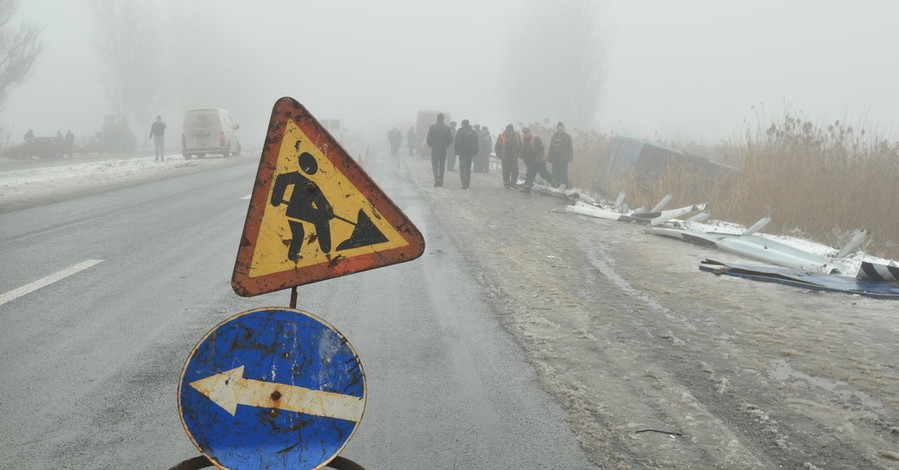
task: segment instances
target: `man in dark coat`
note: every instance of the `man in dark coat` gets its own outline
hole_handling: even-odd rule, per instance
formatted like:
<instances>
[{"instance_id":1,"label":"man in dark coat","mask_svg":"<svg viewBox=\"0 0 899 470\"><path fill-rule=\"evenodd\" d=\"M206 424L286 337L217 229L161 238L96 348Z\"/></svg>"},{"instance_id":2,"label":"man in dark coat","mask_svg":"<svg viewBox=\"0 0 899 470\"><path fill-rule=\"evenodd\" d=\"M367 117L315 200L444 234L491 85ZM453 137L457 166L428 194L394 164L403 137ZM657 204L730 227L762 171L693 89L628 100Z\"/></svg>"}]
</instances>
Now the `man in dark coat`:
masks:
<instances>
[{"instance_id":1,"label":"man in dark coat","mask_svg":"<svg viewBox=\"0 0 899 470\"><path fill-rule=\"evenodd\" d=\"M565 132L565 128L562 122L558 122L557 130L551 138L548 153L548 157L552 164L552 186L557 187L562 186L569 187L568 172L568 165L573 159L573 149L571 136Z\"/></svg>"},{"instance_id":2,"label":"man in dark coat","mask_svg":"<svg viewBox=\"0 0 899 470\"><path fill-rule=\"evenodd\" d=\"M154 161L165 161L164 144L164 138L165 130L167 126L160 115L157 115L156 121L152 124L149 136L154 141L155 157Z\"/></svg>"},{"instance_id":3,"label":"man in dark coat","mask_svg":"<svg viewBox=\"0 0 899 470\"><path fill-rule=\"evenodd\" d=\"M402 140L402 135L401 131L394 126L388 134L388 139L390 144L391 152L391 156L396 157L399 155L399 151Z\"/></svg>"},{"instance_id":4,"label":"man in dark coat","mask_svg":"<svg viewBox=\"0 0 899 470\"><path fill-rule=\"evenodd\" d=\"M426 136L426 142L431 149L431 153L432 169L434 177L434 187L442 186L446 162L447 150L452 143L453 137L449 127L444 122L445 116L441 113L437 115L437 122L431 125Z\"/></svg>"},{"instance_id":5,"label":"man in dark coat","mask_svg":"<svg viewBox=\"0 0 899 470\"><path fill-rule=\"evenodd\" d=\"M522 145L522 159L527 167L525 182L521 190L524 192L530 192L535 178L538 173L545 181L551 182L553 178L546 167L546 159L543 143L539 136L531 132L529 128L523 128Z\"/></svg>"},{"instance_id":6,"label":"man in dark coat","mask_svg":"<svg viewBox=\"0 0 899 470\"><path fill-rule=\"evenodd\" d=\"M518 160L521 154L521 136L514 129L513 124L508 124L503 132L497 137L495 147L495 153L502 163L502 173L505 189L517 188L517 183L519 171Z\"/></svg>"},{"instance_id":7,"label":"man in dark coat","mask_svg":"<svg viewBox=\"0 0 899 470\"><path fill-rule=\"evenodd\" d=\"M471 128L467 119L461 122L461 128L458 130L454 139L454 150L459 157L459 167L462 189L468 189L470 184L471 169L474 156L478 154L479 146L479 136L477 132Z\"/></svg>"}]
</instances>

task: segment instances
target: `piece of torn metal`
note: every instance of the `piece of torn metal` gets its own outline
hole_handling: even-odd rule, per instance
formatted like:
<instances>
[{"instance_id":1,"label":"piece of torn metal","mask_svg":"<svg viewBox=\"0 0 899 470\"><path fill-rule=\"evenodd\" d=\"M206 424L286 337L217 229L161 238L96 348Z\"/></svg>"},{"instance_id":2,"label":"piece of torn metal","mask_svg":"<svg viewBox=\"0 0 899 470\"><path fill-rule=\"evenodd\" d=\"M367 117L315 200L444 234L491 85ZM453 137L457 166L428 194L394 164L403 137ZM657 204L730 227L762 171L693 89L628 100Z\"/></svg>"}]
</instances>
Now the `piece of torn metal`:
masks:
<instances>
[{"instance_id":1,"label":"piece of torn metal","mask_svg":"<svg viewBox=\"0 0 899 470\"><path fill-rule=\"evenodd\" d=\"M570 202L577 201L584 201L590 204L594 204L595 202L594 198L576 189L559 188L555 188L545 185L535 185L530 189L534 192L564 199Z\"/></svg>"},{"instance_id":2,"label":"piece of torn metal","mask_svg":"<svg viewBox=\"0 0 899 470\"><path fill-rule=\"evenodd\" d=\"M647 224L655 226L663 223L667 221L690 213L696 211L703 211L707 209L709 205L707 203L697 204L674 209L657 211L645 212L629 211L625 213L607 209L580 201L576 201L573 205L569 205L565 208L567 212L610 220Z\"/></svg>"},{"instance_id":3,"label":"piece of torn metal","mask_svg":"<svg viewBox=\"0 0 899 470\"><path fill-rule=\"evenodd\" d=\"M832 258L807 252L803 250L769 239L752 234L760 229L759 225L768 218L763 218L741 234L734 234L711 232L700 232L683 229L671 228L652 228L645 230L651 234L670 237L736 254L775 265L804 271L831 274L845 274L851 270L849 266Z\"/></svg>"},{"instance_id":4,"label":"piece of torn metal","mask_svg":"<svg viewBox=\"0 0 899 470\"><path fill-rule=\"evenodd\" d=\"M764 282L770 282L817 291L833 292L860 295L878 299L899 300L899 284L894 282L874 280L835 274L814 273L796 269L783 267L754 266L724 263L708 259L701 262L699 270L719 275L726 275Z\"/></svg>"}]
</instances>

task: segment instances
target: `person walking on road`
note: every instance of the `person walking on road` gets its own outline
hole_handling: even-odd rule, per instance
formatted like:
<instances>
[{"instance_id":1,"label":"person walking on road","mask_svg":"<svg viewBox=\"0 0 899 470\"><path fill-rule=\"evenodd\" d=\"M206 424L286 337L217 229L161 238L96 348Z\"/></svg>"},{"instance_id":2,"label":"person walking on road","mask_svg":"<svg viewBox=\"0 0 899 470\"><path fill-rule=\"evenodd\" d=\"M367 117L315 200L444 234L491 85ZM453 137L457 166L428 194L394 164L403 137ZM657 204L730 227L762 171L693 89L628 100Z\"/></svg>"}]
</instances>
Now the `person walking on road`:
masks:
<instances>
[{"instance_id":1,"label":"person walking on road","mask_svg":"<svg viewBox=\"0 0 899 470\"><path fill-rule=\"evenodd\" d=\"M569 187L568 172L569 163L573 160L573 149L571 136L565 132L565 127L563 123L559 121L556 131L551 138L548 153L548 157L552 164L552 186L557 187L562 186Z\"/></svg>"},{"instance_id":2,"label":"person walking on road","mask_svg":"<svg viewBox=\"0 0 899 470\"><path fill-rule=\"evenodd\" d=\"M517 188L517 183L519 171L518 159L521 155L522 145L521 137L519 133L515 131L512 124L508 124L505 129L497 138L495 146L495 153L502 163L502 174L504 185L506 189Z\"/></svg>"},{"instance_id":3,"label":"person walking on road","mask_svg":"<svg viewBox=\"0 0 899 470\"><path fill-rule=\"evenodd\" d=\"M454 141L454 150L459 157L459 169L462 189L468 189L470 185L470 181L473 158L478 154L479 146L479 136L477 132L471 128L467 119L461 122L461 127L456 134Z\"/></svg>"},{"instance_id":4,"label":"person walking on road","mask_svg":"<svg viewBox=\"0 0 899 470\"><path fill-rule=\"evenodd\" d=\"M522 147L522 159L525 163L527 169L525 181L521 190L524 192L530 192L533 186L534 180L538 173L548 183L552 182L552 177L546 166L546 159L543 142L539 136L531 132L529 128L523 128Z\"/></svg>"},{"instance_id":5,"label":"person walking on road","mask_svg":"<svg viewBox=\"0 0 899 470\"><path fill-rule=\"evenodd\" d=\"M430 126L426 139L426 143L431 149L431 155L432 169L434 177L434 187L443 186L443 181L448 147L452 144L453 138L450 128L444 122L445 117L443 113L438 113L436 122Z\"/></svg>"},{"instance_id":6,"label":"person walking on road","mask_svg":"<svg viewBox=\"0 0 899 470\"><path fill-rule=\"evenodd\" d=\"M393 127L388 134L388 139L390 144L391 152L391 157L398 157L399 153L400 146L402 141L402 135L401 131L397 127Z\"/></svg>"},{"instance_id":7,"label":"person walking on road","mask_svg":"<svg viewBox=\"0 0 899 470\"><path fill-rule=\"evenodd\" d=\"M154 161L165 161L164 148L164 136L166 127L166 123L162 119L161 115L157 115L156 120L151 127L149 138L152 138L154 142L155 153L155 157Z\"/></svg>"}]
</instances>

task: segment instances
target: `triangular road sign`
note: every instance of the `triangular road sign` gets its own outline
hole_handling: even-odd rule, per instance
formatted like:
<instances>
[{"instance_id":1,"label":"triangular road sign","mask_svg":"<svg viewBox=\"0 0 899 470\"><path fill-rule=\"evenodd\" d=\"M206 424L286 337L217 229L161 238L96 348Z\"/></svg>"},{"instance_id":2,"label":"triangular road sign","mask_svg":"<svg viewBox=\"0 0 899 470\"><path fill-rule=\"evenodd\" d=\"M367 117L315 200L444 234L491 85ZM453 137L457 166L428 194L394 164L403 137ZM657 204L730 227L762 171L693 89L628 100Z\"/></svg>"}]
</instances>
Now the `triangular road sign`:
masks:
<instances>
[{"instance_id":1,"label":"triangular road sign","mask_svg":"<svg viewBox=\"0 0 899 470\"><path fill-rule=\"evenodd\" d=\"M424 252L424 239L419 231L340 145L301 104L288 96L275 102L247 215L232 279L232 288L241 296L252 296L415 259Z\"/></svg>"}]
</instances>

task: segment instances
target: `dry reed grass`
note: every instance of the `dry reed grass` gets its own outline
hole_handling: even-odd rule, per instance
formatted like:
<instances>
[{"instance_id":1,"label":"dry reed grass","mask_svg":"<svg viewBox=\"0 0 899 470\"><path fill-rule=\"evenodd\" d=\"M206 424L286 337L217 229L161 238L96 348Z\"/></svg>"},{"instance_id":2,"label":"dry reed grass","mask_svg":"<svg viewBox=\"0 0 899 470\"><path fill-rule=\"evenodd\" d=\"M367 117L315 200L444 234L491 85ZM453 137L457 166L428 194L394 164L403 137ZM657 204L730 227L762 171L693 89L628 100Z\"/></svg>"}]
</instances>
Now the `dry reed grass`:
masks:
<instances>
[{"instance_id":1,"label":"dry reed grass","mask_svg":"<svg viewBox=\"0 0 899 470\"><path fill-rule=\"evenodd\" d=\"M632 173L614 183L607 190L607 196L624 190L631 205L651 205L667 194L673 194L672 206L703 202L711 202L713 218L749 225L769 214L773 220L765 229L766 233L799 236L835 247L844 245L856 229L867 228L871 234L864 248L870 255L899 260L899 147L877 134L858 129L844 122L820 125L787 114L782 120L748 130L743 138L710 147L693 144L673 146L740 168L740 171L722 171L712 176L673 165L659 178L644 178ZM597 189L598 176L607 163L608 138L598 134L579 133L575 137L577 149L571 168L572 183L579 187Z\"/></svg>"}]
</instances>

